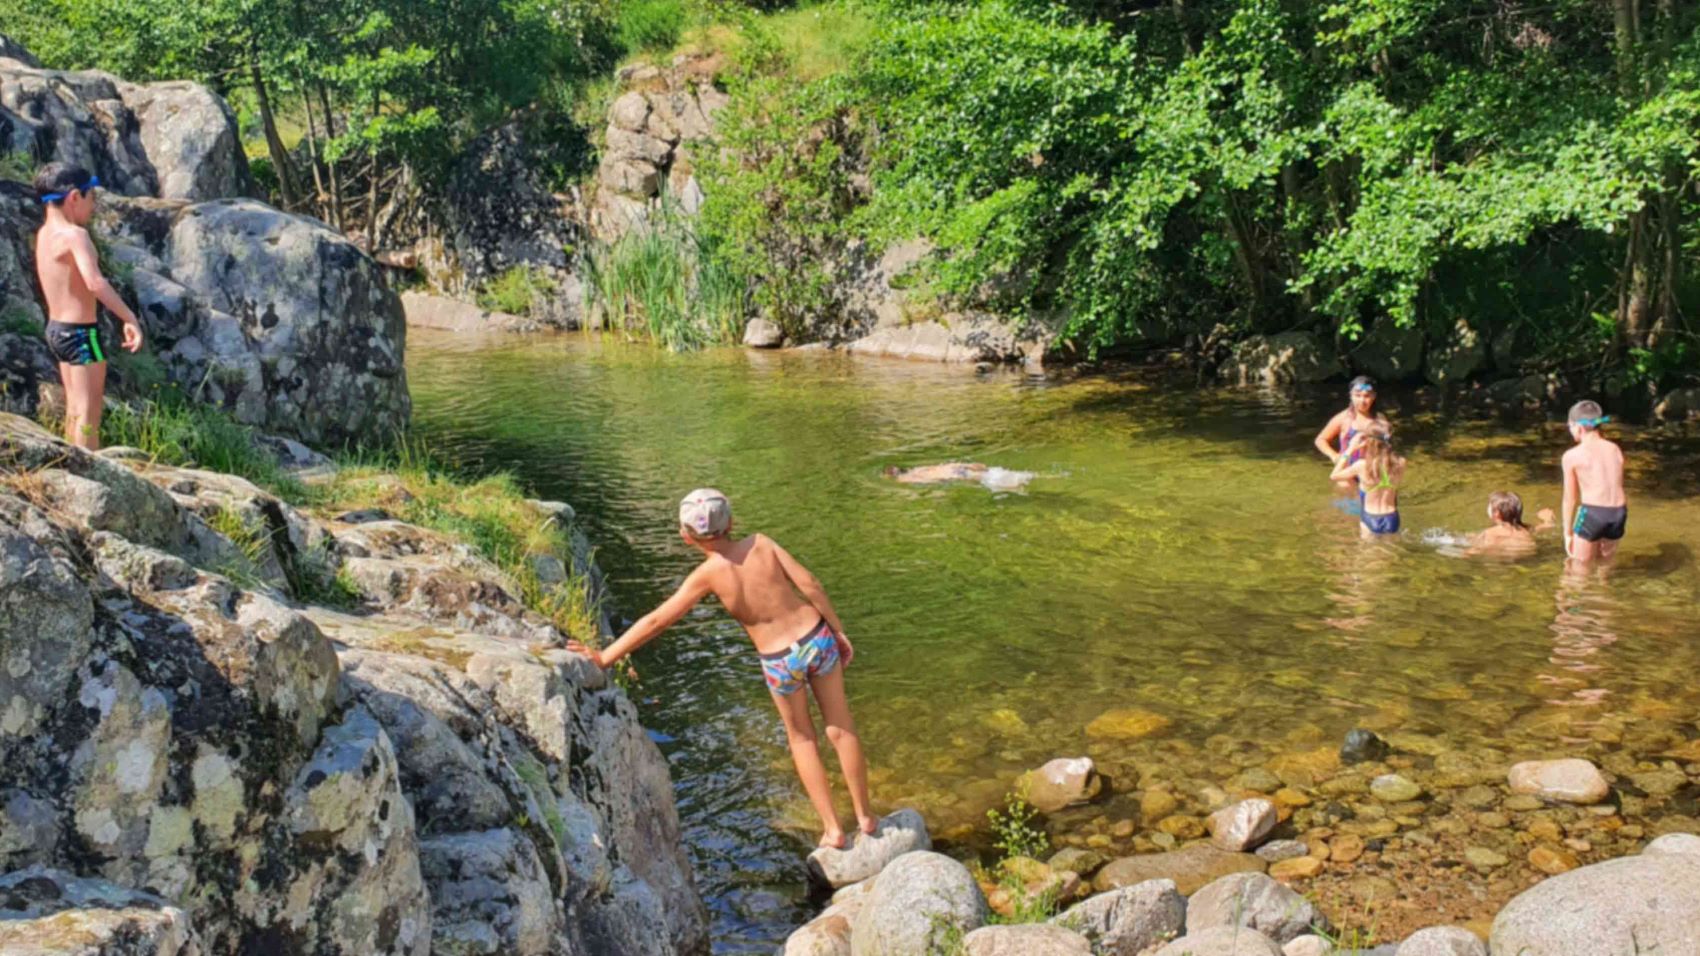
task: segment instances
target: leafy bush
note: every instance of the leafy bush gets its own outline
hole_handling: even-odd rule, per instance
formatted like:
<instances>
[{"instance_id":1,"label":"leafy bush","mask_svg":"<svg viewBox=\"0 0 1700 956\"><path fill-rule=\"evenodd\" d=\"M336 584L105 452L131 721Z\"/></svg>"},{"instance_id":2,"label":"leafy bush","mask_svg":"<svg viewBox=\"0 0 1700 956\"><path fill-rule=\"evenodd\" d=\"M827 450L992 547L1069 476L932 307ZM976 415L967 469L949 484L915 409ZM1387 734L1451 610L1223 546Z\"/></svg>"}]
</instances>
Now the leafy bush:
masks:
<instances>
[{"instance_id":1,"label":"leafy bush","mask_svg":"<svg viewBox=\"0 0 1700 956\"><path fill-rule=\"evenodd\" d=\"M529 315L539 300L555 293L556 289L554 282L537 270L524 264L510 268L487 282L477 295L478 304L485 309L517 315Z\"/></svg>"},{"instance_id":2,"label":"leafy bush","mask_svg":"<svg viewBox=\"0 0 1700 956\"><path fill-rule=\"evenodd\" d=\"M617 34L620 44L630 51L665 51L676 45L686 25L687 13L681 0L635 0L620 4L617 14Z\"/></svg>"}]
</instances>

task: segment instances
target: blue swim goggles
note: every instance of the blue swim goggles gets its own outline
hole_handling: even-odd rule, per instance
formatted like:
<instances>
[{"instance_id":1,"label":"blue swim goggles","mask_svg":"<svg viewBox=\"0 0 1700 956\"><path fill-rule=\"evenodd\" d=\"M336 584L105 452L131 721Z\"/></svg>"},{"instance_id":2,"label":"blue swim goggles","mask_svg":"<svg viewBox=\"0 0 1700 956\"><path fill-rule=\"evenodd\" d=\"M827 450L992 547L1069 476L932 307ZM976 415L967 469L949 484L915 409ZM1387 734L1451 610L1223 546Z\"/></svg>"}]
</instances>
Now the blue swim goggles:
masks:
<instances>
[{"instance_id":1,"label":"blue swim goggles","mask_svg":"<svg viewBox=\"0 0 1700 956\"><path fill-rule=\"evenodd\" d=\"M1351 390L1354 392L1365 392L1372 393L1376 390L1374 384L1364 383L1360 383L1353 386Z\"/></svg>"},{"instance_id":2,"label":"blue swim goggles","mask_svg":"<svg viewBox=\"0 0 1700 956\"><path fill-rule=\"evenodd\" d=\"M1578 419L1570 424L1587 427L1596 427L1611 422L1611 416L1607 415L1596 418Z\"/></svg>"},{"instance_id":3,"label":"blue swim goggles","mask_svg":"<svg viewBox=\"0 0 1700 956\"><path fill-rule=\"evenodd\" d=\"M50 193L40 196L38 200L42 205L63 200L69 196L71 192L87 192L101 185L98 176L91 175L86 184L78 188L66 192Z\"/></svg>"}]
</instances>

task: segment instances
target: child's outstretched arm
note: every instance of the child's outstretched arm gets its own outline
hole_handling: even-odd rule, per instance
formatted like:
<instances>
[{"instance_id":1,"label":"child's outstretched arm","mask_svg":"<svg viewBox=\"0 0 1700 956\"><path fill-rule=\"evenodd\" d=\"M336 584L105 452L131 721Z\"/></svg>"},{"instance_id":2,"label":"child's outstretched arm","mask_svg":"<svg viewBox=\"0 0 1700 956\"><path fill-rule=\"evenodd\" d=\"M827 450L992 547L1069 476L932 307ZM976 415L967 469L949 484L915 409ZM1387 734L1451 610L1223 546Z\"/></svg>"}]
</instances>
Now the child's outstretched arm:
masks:
<instances>
[{"instance_id":1,"label":"child's outstretched arm","mask_svg":"<svg viewBox=\"0 0 1700 956\"><path fill-rule=\"evenodd\" d=\"M708 576L703 567L699 565L667 600L632 624L619 638L606 648L597 651L575 640L568 640L567 649L590 659L600 667L607 668L627 656L671 626L710 592Z\"/></svg>"},{"instance_id":2,"label":"child's outstretched arm","mask_svg":"<svg viewBox=\"0 0 1700 956\"><path fill-rule=\"evenodd\" d=\"M837 636L844 662L847 667L854 655L854 649L822 585L814 575L776 542L768 539L772 545L783 569L795 587L821 615Z\"/></svg>"}]
</instances>

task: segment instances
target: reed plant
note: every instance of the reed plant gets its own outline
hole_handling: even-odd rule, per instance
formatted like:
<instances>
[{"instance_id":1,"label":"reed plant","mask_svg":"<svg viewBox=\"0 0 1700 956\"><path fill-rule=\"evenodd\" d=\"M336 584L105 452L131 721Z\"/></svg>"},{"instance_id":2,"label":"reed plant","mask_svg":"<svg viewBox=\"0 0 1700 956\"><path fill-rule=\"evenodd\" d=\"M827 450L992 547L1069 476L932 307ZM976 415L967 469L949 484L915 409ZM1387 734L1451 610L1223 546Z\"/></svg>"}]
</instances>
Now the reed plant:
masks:
<instances>
[{"instance_id":1,"label":"reed plant","mask_svg":"<svg viewBox=\"0 0 1700 956\"><path fill-rule=\"evenodd\" d=\"M615 242L592 248L587 258L586 311L601 316L605 325L678 351L716 344L736 344L741 338L750 301L746 281L715 254L711 243L704 241L687 218L665 206L647 224L634 227Z\"/></svg>"}]
</instances>

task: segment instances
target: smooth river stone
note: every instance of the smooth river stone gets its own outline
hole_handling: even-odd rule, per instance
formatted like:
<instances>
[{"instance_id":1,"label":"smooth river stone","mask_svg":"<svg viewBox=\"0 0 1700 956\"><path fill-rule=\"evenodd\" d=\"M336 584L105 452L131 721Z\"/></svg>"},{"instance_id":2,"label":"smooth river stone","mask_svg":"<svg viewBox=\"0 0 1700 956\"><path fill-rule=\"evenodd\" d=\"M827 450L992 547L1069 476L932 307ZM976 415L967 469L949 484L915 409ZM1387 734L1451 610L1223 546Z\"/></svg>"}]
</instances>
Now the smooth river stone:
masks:
<instances>
[{"instance_id":1,"label":"smooth river stone","mask_svg":"<svg viewBox=\"0 0 1700 956\"><path fill-rule=\"evenodd\" d=\"M852 847L847 850L819 847L808 856L807 865L811 878L817 882L834 889L875 877L890 863L903 854L919 850L929 850L932 844L925 821L916 809L904 808L880 820L874 834L855 833Z\"/></svg>"},{"instance_id":2,"label":"smooth river stone","mask_svg":"<svg viewBox=\"0 0 1700 956\"><path fill-rule=\"evenodd\" d=\"M1590 865L1544 880L1511 900L1494 920L1490 936L1490 951L1493 956L1618 956L1700 953L1700 857L1683 854L1643 854Z\"/></svg>"},{"instance_id":3,"label":"smooth river stone","mask_svg":"<svg viewBox=\"0 0 1700 956\"><path fill-rule=\"evenodd\" d=\"M1557 760L1520 762L1509 770L1508 781L1513 793L1537 796L1547 800L1586 805L1598 803L1607 797L1609 785L1597 767L1589 761L1577 757Z\"/></svg>"},{"instance_id":4,"label":"smooth river stone","mask_svg":"<svg viewBox=\"0 0 1700 956\"><path fill-rule=\"evenodd\" d=\"M1136 707L1107 711L1089 723L1085 730L1088 737L1095 738L1123 740L1141 739L1165 730L1171 723L1170 718Z\"/></svg>"},{"instance_id":5,"label":"smooth river stone","mask_svg":"<svg viewBox=\"0 0 1700 956\"><path fill-rule=\"evenodd\" d=\"M1257 932L1237 927L1217 927L1195 934L1190 934L1174 941L1157 950L1154 956L1282 956L1282 950L1275 942Z\"/></svg>"},{"instance_id":6,"label":"smooth river stone","mask_svg":"<svg viewBox=\"0 0 1700 956\"><path fill-rule=\"evenodd\" d=\"M1027 802L1042 813L1050 813L1072 806L1085 804L1097 797L1102 788L1102 780L1092 759L1087 757L1053 759L1037 769L1024 774L1017 782L1017 793L1023 793Z\"/></svg>"},{"instance_id":7,"label":"smooth river stone","mask_svg":"<svg viewBox=\"0 0 1700 956\"><path fill-rule=\"evenodd\" d=\"M851 956L888 956L930 952L955 932L968 933L985 924L988 912L986 899L967 868L951 858L926 850L902 854L884 869L852 925Z\"/></svg>"},{"instance_id":8,"label":"smooth river stone","mask_svg":"<svg viewBox=\"0 0 1700 956\"><path fill-rule=\"evenodd\" d=\"M1181 932L1185 922L1187 903L1171 880L1152 880L1095 895L1054 918L1051 923L1081 934L1088 939L1098 956L1135 956Z\"/></svg>"},{"instance_id":9,"label":"smooth river stone","mask_svg":"<svg viewBox=\"0 0 1700 956\"><path fill-rule=\"evenodd\" d=\"M964 956L1093 956L1092 946L1084 936L1058 926L1042 924L984 926L971 932L963 940Z\"/></svg>"},{"instance_id":10,"label":"smooth river stone","mask_svg":"<svg viewBox=\"0 0 1700 956\"><path fill-rule=\"evenodd\" d=\"M1449 926L1423 928L1409 937L1396 949L1395 956L1488 956L1487 946L1473 933L1461 927Z\"/></svg>"},{"instance_id":11,"label":"smooth river stone","mask_svg":"<svg viewBox=\"0 0 1700 956\"><path fill-rule=\"evenodd\" d=\"M1220 849L1235 852L1251 849L1263 841L1278 823L1277 809L1269 799L1251 798L1228 806L1210 815L1207 824L1213 845Z\"/></svg>"},{"instance_id":12,"label":"smooth river stone","mask_svg":"<svg viewBox=\"0 0 1700 956\"><path fill-rule=\"evenodd\" d=\"M1700 856L1700 836L1688 833L1668 833L1653 840L1642 851L1643 855L1680 854Z\"/></svg>"},{"instance_id":13,"label":"smooth river stone","mask_svg":"<svg viewBox=\"0 0 1700 956\"><path fill-rule=\"evenodd\" d=\"M840 903L834 903L812 920L792 933L787 940L780 956L849 956L851 949L851 933L854 922L866 902L867 893L854 895Z\"/></svg>"},{"instance_id":14,"label":"smooth river stone","mask_svg":"<svg viewBox=\"0 0 1700 956\"><path fill-rule=\"evenodd\" d=\"M1310 932L1313 928L1328 929L1327 922L1312 903L1291 889L1262 873L1236 873L1217 879L1190 896L1186 909L1186 928L1190 936L1214 927L1239 927L1257 931L1282 944Z\"/></svg>"},{"instance_id":15,"label":"smooth river stone","mask_svg":"<svg viewBox=\"0 0 1700 956\"><path fill-rule=\"evenodd\" d=\"M1384 803L1400 803L1415 800L1422 795L1422 790L1416 783L1398 774L1384 774L1373 779L1370 784L1371 795Z\"/></svg>"},{"instance_id":16,"label":"smooth river stone","mask_svg":"<svg viewBox=\"0 0 1700 956\"><path fill-rule=\"evenodd\" d=\"M1163 879L1172 880L1183 897L1189 895L1221 876L1236 872L1263 872L1267 865L1263 860L1250 853L1229 853L1206 845L1195 845L1171 852L1124 857L1113 861L1100 870L1094 881L1094 889L1103 892L1152 880Z\"/></svg>"}]
</instances>

